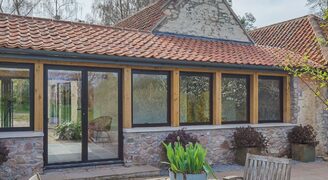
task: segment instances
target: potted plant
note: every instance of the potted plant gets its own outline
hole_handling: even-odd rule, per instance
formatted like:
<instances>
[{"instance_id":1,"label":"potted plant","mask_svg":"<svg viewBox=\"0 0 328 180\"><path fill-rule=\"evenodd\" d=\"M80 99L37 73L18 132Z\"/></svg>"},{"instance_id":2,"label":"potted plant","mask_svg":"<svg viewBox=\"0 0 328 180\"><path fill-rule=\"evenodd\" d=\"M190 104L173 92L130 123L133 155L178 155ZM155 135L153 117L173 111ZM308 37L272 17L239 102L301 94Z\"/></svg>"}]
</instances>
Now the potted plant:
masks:
<instances>
[{"instance_id":1,"label":"potted plant","mask_svg":"<svg viewBox=\"0 0 328 180\"><path fill-rule=\"evenodd\" d=\"M167 153L167 158L169 162L165 163L169 165L169 174L170 180L207 180L209 174L217 179L211 167L207 162L205 158L206 158L207 151L198 143L194 144L191 143L184 147L179 143L175 143L173 148L171 143L167 144L163 143Z\"/></svg>"},{"instance_id":2,"label":"potted plant","mask_svg":"<svg viewBox=\"0 0 328 180\"><path fill-rule=\"evenodd\" d=\"M292 154L292 159L295 160L305 162L311 162L315 161L316 154L315 153L315 148L318 143L316 139L317 134L314 129L311 125L308 125L304 126L300 125L295 127L294 127L288 135L288 139L291 144Z\"/></svg>"},{"instance_id":3,"label":"potted plant","mask_svg":"<svg viewBox=\"0 0 328 180\"><path fill-rule=\"evenodd\" d=\"M184 129L180 129L180 130L175 131L169 134L168 135L165 139L164 142L166 144L170 144L168 143L175 144L177 142L178 142L184 147L185 147L190 143L194 144L199 143L199 141L196 136L192 135L191 133L187 133Z\"/></svg>"},{"instance_id":4,"label":"potted plant","mask_svg":"<svg viewBox=\"0 0 328 180\"><path fill-rule=\"evenodd\" d=\"M9 151L2 142L1 144L0 142L0 165L1 165L8 160L8 157Z\"/></svg>"},{"instance_id":5,"label":"potted plant","mask_svg":"<svg viewBox=\"0 0 328 180\"><path fill-rule=\"evenodd\" d=\"M262 153L262 151L266 150L267 146L267 140L263 135L261 132L256 131L256 129L249 126L247 127L241 127L236 130L233 135L233 143L235 150L235 160L237 164L242 165L244 166L245 164L247 153L259 155L263 154Z\"/></svg>"}]
</instances>

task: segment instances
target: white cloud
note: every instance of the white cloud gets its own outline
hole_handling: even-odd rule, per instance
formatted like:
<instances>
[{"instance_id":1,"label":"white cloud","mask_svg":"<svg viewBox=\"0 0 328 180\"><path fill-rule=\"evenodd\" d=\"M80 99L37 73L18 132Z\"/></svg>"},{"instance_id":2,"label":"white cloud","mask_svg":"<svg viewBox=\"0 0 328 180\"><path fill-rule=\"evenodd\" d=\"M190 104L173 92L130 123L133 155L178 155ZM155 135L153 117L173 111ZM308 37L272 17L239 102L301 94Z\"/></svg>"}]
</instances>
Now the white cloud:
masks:
<instances>
[{"instance_id":1,"label":"white cloud","mask_svg":"<svg viewBox=\"0 0 328 180\"><path fill-rule=\"evenodd\" d=\"M299 17L306 15L310 13L309 9L306 5L306 0L233 0L233 8L235 12L239 15L243 15L244 13L249 12L253 13L253 14L257 20L255 24L258 27L260 27L287 20Z\"/></svg>"}]
</instances>

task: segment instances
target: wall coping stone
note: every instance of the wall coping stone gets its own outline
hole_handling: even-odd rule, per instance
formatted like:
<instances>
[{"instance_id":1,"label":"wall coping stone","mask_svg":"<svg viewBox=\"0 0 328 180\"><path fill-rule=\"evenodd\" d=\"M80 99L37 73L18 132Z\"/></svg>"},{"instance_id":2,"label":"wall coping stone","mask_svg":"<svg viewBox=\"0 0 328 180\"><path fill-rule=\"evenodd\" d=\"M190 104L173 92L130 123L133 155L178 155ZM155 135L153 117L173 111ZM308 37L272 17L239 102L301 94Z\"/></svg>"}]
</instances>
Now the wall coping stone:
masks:
<instances>
[{"instance_id":1,"label":"wall coping stone","mask_svg":"<svg viewBox=\"0 0 328 180\"><path fill-rule=\"evenodd\" d=\"M4 139L17 138L27 138L42 137L44 136L43 132L26 131L16 131L12 132L0 132L0 139Z\"/></svg>"},{"instance_id":2,"label":"wall coping stone","mask_svg":"<svg viewBox=\"0 0 328 180\"><path fill-rule=\"evenodd\" d=\"M138 133L157 132L168 132L175 131L181 129L183 129L189 131L208 130L230 129L234 129L240 127L246 127L250 126L256 128L267 128L286 127L293 127L297 125L298 124L284 123L266 123L264 124L237 124L217 125L200 125L190 126L170 127L143 127L131 128L127 128L123 129L124 134L125 133Z\"/></svg>"}]
</instances>

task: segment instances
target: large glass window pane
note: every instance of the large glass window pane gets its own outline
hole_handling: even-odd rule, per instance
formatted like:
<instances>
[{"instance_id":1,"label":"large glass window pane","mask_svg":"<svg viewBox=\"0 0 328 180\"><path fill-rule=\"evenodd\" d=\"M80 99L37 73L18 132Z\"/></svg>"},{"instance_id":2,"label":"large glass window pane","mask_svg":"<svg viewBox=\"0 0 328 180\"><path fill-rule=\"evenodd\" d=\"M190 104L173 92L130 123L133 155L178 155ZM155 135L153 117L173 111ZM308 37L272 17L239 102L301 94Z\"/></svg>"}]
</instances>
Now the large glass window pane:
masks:
<instances>
[{"instance_id":1,"label":"large glass window pane","mask_svg":"<svg viewBox=\"0 0 328 180\"><path fill-rule=\"evenodd\" d=\"M133 98L133 126L141 126L146 124L153 125L169 125L169 119L168 108L169 100L168 102L169 94L168 86L169 82L169 73L167 72L142 71L133 71L133 84L132 88Z\"/></svg>"},{"instance_id":2,"label":"large glass window pane","mask_svg":"<svg viewBox=\"0 0 328 180\"><path fill-rule=\"evenodd\" d=\"M30 69L20 68L9 68L1 67L0 70L0 129L3 128L7 129L8 128L27 128L31 127L31 121L30 117L31 105L30 88L31 84L30 79Z\"/></svg>"},{"instance_id":3,"label":"large glass window pane","mask_svg":"<svg viewBox=\"0 0 328 180\"><path fill-rule=\"evenodd\" d=\"M60 70L48 70L48 141L48 164L81 161L82 143L82 131L81 100L82 73L80 71Z\"/></svg>"},{"instance_id":4,"label":"large glass window pane","mask_svg":"<svg viewBox=\"0 0 328 180\"><path fill-rule=\"evenodd\" d=\"M282 86L283 81L281 77L260 77L259 80L259 98L258 96L259 102L259 121L262 122L282 122L282 108L283 110L282 103L283 103L282 96Z\"/></svg>"},{"instance_id":5,"label":"large glass window pane","mask_svg":"<svg viewBox=\"0 0 328 180\"><path fill-rule=\"evenodd\" d=\"M225 123L245 123L249 122L249 76L231 75L227 75L227 74L222 76L222 122Z\"/></svg>"},{"instance_id":6,"label":"large glass window pane","mask_svg":"<svg viewBox=\"0 0 328 180\"><path fill-rule=\"evenodd\" d=\"M88 160L114 159L119 157L118 152L119 136L118 138L119 130L119 108L119 77L117 72L88 72L88 140Z\"/></svg>"},{"instance_id":7,"label":"large glass window pane","mask_svg":"<svg viewBox=\"0 0 328 180\"><path fill-rule=\"evenodd\" d=\"M197 73L181 73L180 78L180 123L185 124L211 124L211 88L212 78L211 74Z\"/></svg>"}]
</instances>

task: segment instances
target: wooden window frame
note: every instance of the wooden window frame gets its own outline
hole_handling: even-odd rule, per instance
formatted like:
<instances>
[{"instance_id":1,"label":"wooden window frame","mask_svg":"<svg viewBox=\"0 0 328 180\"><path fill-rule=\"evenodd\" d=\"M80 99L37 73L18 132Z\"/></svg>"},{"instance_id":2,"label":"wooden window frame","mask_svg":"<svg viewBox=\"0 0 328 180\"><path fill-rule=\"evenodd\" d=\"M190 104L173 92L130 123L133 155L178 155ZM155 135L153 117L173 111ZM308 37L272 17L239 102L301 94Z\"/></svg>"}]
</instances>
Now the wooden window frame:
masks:
<instances>
[{"instance_id":1,"label":"wooden window frame","mask_svg":"<svg viewBox=\"0 0 328 180\"><path fill-rule=\"evenodd\" d=\"M132 127L154 127L171 126L171 84L171 72L169 71L161 71L149 70L145 70L133 69L131 73L131 123ZM140 74L163 75L167 76L167 115L167 119L165 123L152 123L136 124L134 123L133 108L133 75L135 74Z\"/></svg>"}]
</instances>

